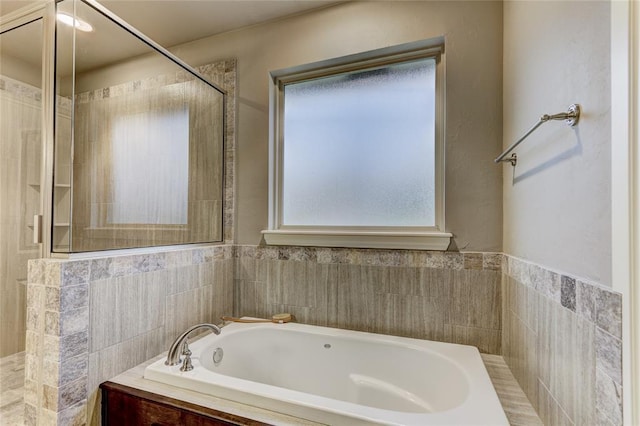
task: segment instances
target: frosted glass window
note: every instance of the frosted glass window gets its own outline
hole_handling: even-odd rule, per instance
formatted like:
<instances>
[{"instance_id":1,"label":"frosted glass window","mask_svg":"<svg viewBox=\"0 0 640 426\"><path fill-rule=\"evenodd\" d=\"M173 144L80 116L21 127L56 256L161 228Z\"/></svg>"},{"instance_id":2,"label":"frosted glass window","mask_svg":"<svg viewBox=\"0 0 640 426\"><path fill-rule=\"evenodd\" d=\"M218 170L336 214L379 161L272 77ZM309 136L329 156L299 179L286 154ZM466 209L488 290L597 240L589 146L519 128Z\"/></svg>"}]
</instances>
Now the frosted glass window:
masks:
<instances>
[{"instance_id":1,"label":"frosted glass window","mask_svg":"<svg viewBox=\"0 0 640 426\"><path fill-rule=\"evenodd\" d=\"M121 116L116 119L112 129L112 144L113 202L107 222L114 224L151 224L178 225L187 224L189 177L189 113L186 105L184 108L166 112L145 112ZM152 163L156 167L147 167Z\"/></svg>"},{"instance_id":2,"label":"frosted glass window","mask_svg":"<svg viewBox=\"0 0 640 426\"><path fill-rule=\"evenodd\" d=\"M436 62L434 57L377 68L286 84L284 90L282 193L282 226L329 226L426 227L435 226L435 140Z\"/></svg>"}]
</instances>

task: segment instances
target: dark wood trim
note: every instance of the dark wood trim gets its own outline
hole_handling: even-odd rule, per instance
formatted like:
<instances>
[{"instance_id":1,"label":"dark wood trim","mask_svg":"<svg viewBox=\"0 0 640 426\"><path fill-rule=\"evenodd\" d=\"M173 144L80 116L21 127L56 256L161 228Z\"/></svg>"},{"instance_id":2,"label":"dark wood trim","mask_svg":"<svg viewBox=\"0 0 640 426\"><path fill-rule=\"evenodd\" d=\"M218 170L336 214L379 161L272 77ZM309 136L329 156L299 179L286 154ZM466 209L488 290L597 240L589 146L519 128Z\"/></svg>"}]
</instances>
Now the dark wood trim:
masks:
<instances>
[{"instance_id":1,"label":"dark wood trim","mask_svg":"<svg viewBox=\"0 0 640 426\"><path fill-rule=\"evenodd\" d=\"M251 426L269 426L269 424L187 402L127 386L107 381L99 385L102 392L102 425L107 426L111 424L123 426L122 419L128 419L127 423L133 425L168 425L185 424L203 426L215 425L226 426L234 425ZM147 411L153 411L154 418L162 417L162 422L147 420Z\"/></svg>"}]
</instances>

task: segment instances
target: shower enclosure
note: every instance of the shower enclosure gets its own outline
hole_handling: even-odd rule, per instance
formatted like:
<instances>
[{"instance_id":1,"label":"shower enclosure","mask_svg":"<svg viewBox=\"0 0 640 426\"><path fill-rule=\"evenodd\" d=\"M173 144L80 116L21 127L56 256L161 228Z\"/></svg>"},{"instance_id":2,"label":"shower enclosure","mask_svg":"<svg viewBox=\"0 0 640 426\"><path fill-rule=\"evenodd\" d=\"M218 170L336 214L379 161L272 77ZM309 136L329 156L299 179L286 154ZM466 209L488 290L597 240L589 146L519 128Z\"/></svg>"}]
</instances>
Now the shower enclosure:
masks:
<instances>
[{"instance_id":1,"label":"shower enclosure","mask_svg":"<svg viewBox=\"0 0 640 426\"><path fill-rule=\"evenodd\" d=\"M224 92L187 65L93 0L64 0L34 6L0 19L0 290L0 357L22 351L25 338L27 261L34 258L79 256L84 252L178 244L219 242L223 240L224 160Z\"/></svg>"},{"instance_id":2,"label":"shower enclosure","mask_svg":"<svg viewBox=\"0 0 640 426\"><path fill-rule=\"evenodd\" d=\"M41 246L33 241L33 217L41 211L40 197L42 152L42 52L43 19L36 19L0 34L0 272L0 358L24 349L25 332L15 332L25 328L27 260L41 256ZM18 43L22 38L31 41L26 45Z\"/></svg>"}]
</instances>

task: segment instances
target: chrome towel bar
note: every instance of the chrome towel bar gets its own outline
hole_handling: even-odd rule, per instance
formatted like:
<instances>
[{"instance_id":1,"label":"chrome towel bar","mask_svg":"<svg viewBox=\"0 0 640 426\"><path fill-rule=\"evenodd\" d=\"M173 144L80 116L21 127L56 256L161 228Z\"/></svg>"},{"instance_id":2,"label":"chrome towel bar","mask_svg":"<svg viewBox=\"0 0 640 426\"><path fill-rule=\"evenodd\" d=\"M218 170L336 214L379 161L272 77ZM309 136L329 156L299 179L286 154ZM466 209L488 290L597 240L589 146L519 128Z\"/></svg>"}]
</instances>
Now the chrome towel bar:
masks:
<instances>
[{"instance_id":1,"label":"chrome towel bar","mask_svg":"<svg viewBox=\"0 0 640 426\"><path fill-rule=\"evenodd\" d=\"M514 152L509 158L504 158L513 150L542 124L551 120L564 120L566 124L572 127L578 123L580 116L581 109L579 104L572 104L566 112L551 115L545 114L541 116L538 122L533 126L518 140L507 148L504 152L494 159L494 163L505 162L510 162L513 167L517 164L517 156Z\"/></svg>"}]
</instances>

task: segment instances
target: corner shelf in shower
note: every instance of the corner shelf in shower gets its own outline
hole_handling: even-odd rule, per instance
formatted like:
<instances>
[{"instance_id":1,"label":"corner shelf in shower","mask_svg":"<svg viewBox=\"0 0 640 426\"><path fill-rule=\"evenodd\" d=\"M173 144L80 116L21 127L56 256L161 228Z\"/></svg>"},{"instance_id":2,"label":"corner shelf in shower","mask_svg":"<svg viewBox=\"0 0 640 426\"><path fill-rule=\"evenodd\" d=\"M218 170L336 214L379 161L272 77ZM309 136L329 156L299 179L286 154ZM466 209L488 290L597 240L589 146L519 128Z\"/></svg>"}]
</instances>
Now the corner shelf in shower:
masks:
<instances>
[{"instance_id":1,"label":"corner shelf in shower","mask_svg":"<svg viewBox=\"0 0 640 426\"><path fill-rule=\"evenodd\" d=\"M54 223L53 227L70 227L70 224L68 223ZM29 225L27 225L27 227L33 229L34 226L31 224Z\"/></svg>"},{"instance_id":2,"label":"corner shelf in shower","mask_svg":"<svg viewBox=\"0 0 640 426\"><path fill-rule=\"evenodd\" d=\"M71 185L69 184L55 184L54 187L59 188L71 188ZM33 188L38 189L40 188L40 184L38 183L29 183L28 185Z\"/></svg>"},{"instance_id":3,"label":"corner shelf in shower","mask_svg":"<svg viewBox=\"0 0 640 426\"><path fill-rule=\"evenodd\" d=\"M69 239L71 226L69 213L70 207L71 183L54 183L54 189L53 193L54 201L54 213L52 243L52 247L54 251L69 251Z\"/></svg>"},{"instance_id":4,"label":"corner shelf in shower","mask_svg":"<svg viewBox=\"0 0 640 426\"><path fill-rule=\"evenodd\" d=\"M62 202L61 198L63 198L69 193L66 191L71 189L71 184L67 183L55 183L54 186L55 189L59 189L59 191L54 191L54 196L59 201L57 202ZM64 222L56 222L53 226L58 228L65 227L70 227L70 223ZM34 189L39 192L41 187L40 183L28 183L28 186ZM33 225L28 225L29 228L33 229Z\"/></svg>"}]
</instances>

